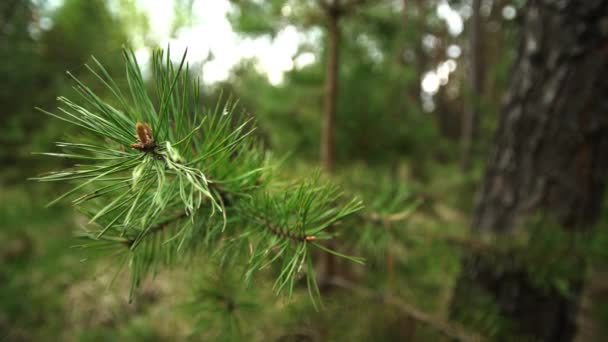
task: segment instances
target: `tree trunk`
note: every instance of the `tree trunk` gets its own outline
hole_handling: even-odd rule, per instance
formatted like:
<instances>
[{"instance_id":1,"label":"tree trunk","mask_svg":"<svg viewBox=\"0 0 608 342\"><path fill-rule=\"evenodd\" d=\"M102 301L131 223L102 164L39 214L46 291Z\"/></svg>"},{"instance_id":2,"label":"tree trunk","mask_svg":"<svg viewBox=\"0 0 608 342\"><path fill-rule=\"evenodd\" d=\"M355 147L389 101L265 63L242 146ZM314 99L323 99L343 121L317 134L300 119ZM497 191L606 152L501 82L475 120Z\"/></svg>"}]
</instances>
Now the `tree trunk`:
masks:
<instances>
[{"instance_id":1,"label":"tree trunk","mask_svg":"<svg viewBox=\"0 0 608 342\"><path fill-rule=\"evenodd\" d=\"M321 138L321 164L323 169L327 172L332 172L334 161L334 144L336 108L338 85L338 70L339 48L340 31L339 30L339 11L337 7L332 7L327 12L327 35L328 39L327 50L327 64L325 86L325 104Z\"/></svg>"},{"instance_id":2,"label":"tree trunk","mask_svg":"<svg viewBox=\"0 0 608 342\"><path fill-rule=\"evenodd\" d=\"M472 223L473 229L479 232L502 234L516 232L534 212L541 211L551 216L566 229L585 229L590 227L598 217L608 169L608 35L608 0L584 1L572 0L552 1L530 0L523 14L522 42L496 135L493 149L489 156ZM541 289L531 280L533 276L524 265L513 266L507 258L498 259L486 254L477 253L466 258L452 304L452 313L471 308L471 300L475 298L470 289L475 287L492 297L500 313L510 319L518 333L544 341L567 341L572 339L576 330L576 310L585 267L584 259L579 263L578 274L572 274L570 294L566 295L556 290L555 284L550 284L548 289Z\"/></svg>"},{"instance_id":3,"label":"tree trunk","mask_svg":"<svg viewBox=\"0 0 608 342\"><path fill-rule=\"evenodd\" d=\"M489 157L473 220L474 229L498 232L510 231L519 226L526 217L536 209L543 209L552 214L566 227L573 228L589 226L598 216L608 168L608 77L608 1L580 1L572 0L552 2L538 0L529 2L524 21L523 38L509 91L495 138L495 146Z\"/></svg>"},{"instance_id":4,"label":"tree trunk","mask_svg":"<svg viewBox=\"0 0 608 342\"><path fill-rule=\"evenodd\" d=\"M326 68L324 110L321 132L321 140L320 149L322 170L327 173L332 173L334 165L335 139L335 126L336 108L338 92L338 79L339 41L340 37L339 22L342 13L342 9L338 0L334 0L331 5L324 7L325 14L327 19L327 55ZM336 276L339 267L336 258L333 254L326 253L324 261L325 270L323 276L323 284L320 289L325 292L331 289L331 284L328 282ZM336 248L334 240L328 240L328 248L334 249Z\"/></svg>"},{"instance_id":5,"label":"tree trunk","mask_svg":"<svg viewBox=\"0 0 608 342\"><path fill-rule=\"evenodd\" d=\"M415 74L414 81L404 90L407 97L406 103L411 104L416 104L416 106L421 107L421 83L426 65L426 57L420 39L404 39L404 46L399 52L399 59L409 71ZM404 34L408 34L417 35L417 30L424 30L425 23L423 19L423 9L421 4L421 0L402 0L402 10L401 15ZM413 60L407 60L405 55L408 50L412 54Z\"/></svg>"},{"instance_id":6,"label":"tree trunk","mask_svg":"<svg viewBox=\"0 0 608 342\"><path fill-rule=\"evenodd\" d=\"M472 148L476 134L479 119L478 117L482 88L482 53L480 45L481 31L481 19L480 14L481 0L473 0L469 31L469 62L470 94L468 97L468 108L464 111L464 115L462 119L461 142L461 168L466 171L470 168L471 160Z\"/></svg>"}]
</instances>

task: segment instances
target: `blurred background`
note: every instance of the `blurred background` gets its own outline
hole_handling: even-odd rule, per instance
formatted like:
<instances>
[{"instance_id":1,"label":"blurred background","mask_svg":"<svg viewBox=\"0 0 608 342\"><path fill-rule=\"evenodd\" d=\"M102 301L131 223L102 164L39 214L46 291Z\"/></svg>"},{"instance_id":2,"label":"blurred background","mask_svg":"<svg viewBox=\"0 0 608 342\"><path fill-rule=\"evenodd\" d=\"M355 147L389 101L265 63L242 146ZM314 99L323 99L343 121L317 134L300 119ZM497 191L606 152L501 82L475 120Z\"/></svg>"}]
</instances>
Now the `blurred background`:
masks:
<instances>
[{"instance_id":1,"label":"blurred background","mask_svg":"<svg viewBox=\"0 0 608 342\"><path fill-rule=\"evenodd\" d=\"M410 341L462 340L601 341L608 337L608 294L606 212L602 195L606 173L606 58L606 1L560 2L509 0L169 0L2 0L0 10L0 341L195 340L226 340L227 323L216 317L195 319L210 308L202 305L192 314L192 304L206 301L193 287L209 279L193 279L188 270L165 270L141 288L134 303L128 303L128 279L116 275L111 264L85 259L84 253L73 249L73 232L85 222L66 203L44 208L66 185L29 182L27 178L71 164L31 153L49 150L71 128L33 108L54 109L57 96L75 97L66 70L92 86L102 98L108 95L84 66L95 55L119 83L125 84L121 47L133 48L146 77L153 48L169 46L177 62L187 47L191 73L201 78L203 103L212 109L222 92L240 100L240 107L256 117L264 146L285 159L283 171L287 176L307 175L320 166L325 174L365 201L366 216L349 226L338 247L368 259L363 269L340 264L336 272L349 281L326 293L326 309L317 313L304 297L289 303L271 296L271 289L237 290L243 296L265 301L239 325L246 339L288 341L363 340Z\"/></svg>"}]
</instances>

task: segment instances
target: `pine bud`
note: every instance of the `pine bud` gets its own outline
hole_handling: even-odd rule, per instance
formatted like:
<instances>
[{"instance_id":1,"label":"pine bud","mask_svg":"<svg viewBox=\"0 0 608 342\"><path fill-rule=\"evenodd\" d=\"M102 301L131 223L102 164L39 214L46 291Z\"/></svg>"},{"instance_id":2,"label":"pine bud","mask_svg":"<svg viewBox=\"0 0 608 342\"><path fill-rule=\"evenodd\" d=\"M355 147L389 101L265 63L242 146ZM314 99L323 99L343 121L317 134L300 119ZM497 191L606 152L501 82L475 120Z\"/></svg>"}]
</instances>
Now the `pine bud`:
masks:
<instances>
[{"instance_id":1,"label":"pine bud","mask_svg":"<svg viewBox=\"0 0 608 342\"><path fill-rule=\"evenodd\" d=\"M149 151L153 150L156 146L153 138L151 129L147 123L142 124L139 120L136 124L136 131L138 142L130 145L133 148L142 151Z\"/></svg>"}]
</instances>

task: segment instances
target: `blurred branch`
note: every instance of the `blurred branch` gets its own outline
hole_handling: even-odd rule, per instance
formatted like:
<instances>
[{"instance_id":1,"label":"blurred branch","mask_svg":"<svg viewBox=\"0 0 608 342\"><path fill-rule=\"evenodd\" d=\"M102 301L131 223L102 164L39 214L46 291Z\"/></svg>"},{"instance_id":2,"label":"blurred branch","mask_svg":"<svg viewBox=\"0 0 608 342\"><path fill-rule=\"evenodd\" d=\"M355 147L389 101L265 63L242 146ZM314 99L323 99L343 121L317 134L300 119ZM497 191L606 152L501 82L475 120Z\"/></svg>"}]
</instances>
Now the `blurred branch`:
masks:
<instances>
[{"instance_id":1,"label":"blurred branch","mask_svg":"<svg viewBox=\"0 0 608 342\"><path fill-rule=\"evenodd\" d=\"M457 235L452 233L442 234L438 234L427 231L417 231L412 233L419 237L431 240L440 240L459 248L468 250L477 253L490 253L499 251L501 249L493 243L486 240ZM410 218L418 206L416 206L391 214L384 214L376 212L364 213L360 214L358 217L365 222L381 225L384 228L391 228L394 223L404 221Z\"/></svg>"},{"instance_id":2,"label":"blurred branch","mask_svg":"<svg viewBox=\"0 0 608 342\"><path fill-rule=\"evenodd\" d=\"M325 11L329 11L331 6L327 1L323 0L316 0L317 4Z\"/></svg>"},{"instance_id":3,"label":"blurred branch","mask_svg":"<svg viewBox=\"0 0 608 342\"><path fill-rule=\"evenodd\" d=\"M344 289L350 290L358 294L374 298L380 299L386 304L395 307L408 317L436 331L442 335L450 339L460 341L481 341L485 340L483 337L465 332L462 328L450 324L438 318L434 318L419 310L397 297L380 293L368 288L360 286L345 279L341 278L333 278L329 280L331 284Z\"/></svg>"},{"instance_id":4,"label":"blurred branch","mask_svg":"<svg viewBox=\"0 0 608 342\"><path fill-rule=\"evenodd\" d=\"M373 223L379 223L385 226L389 226L391 222L392 223L407 220L414 211L410 209L407 209L400 212L389 214L383 214L376 212L372 212L367 215L362 215L363 220Z\"/></svg>"}]
</instances>

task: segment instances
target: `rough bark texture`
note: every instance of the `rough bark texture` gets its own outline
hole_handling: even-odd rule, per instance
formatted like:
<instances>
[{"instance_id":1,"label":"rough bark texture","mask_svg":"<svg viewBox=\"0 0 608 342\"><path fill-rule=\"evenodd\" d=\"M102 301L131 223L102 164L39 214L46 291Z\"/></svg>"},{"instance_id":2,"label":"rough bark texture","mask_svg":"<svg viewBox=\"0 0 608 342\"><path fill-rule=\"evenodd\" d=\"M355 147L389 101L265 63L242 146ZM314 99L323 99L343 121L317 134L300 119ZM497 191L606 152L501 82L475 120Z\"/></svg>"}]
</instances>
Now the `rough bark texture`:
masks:
<instances>
[{"instance_id":1,"label":"rough bark texture","mask_svg":"<svg viewBox=\"0 0 608 342\"><path fill-rule=\"evenodd\" d=\"M478 198L472 225L477 231L501 234L516 231L532 213L541 211L553 217L566 229L582 229L590 227L598 218L608 167L608 0L562 0L558 1L530 0L522 14L522 39L511 82ZM542 341L569 341L575 336L578 298L583 286L585 260L580 260L577 274L570 274L570 293L567 297L553 285L543 289L533 282L534 275L529 273L524 265L515 265L507 259L497 259L487 254L472 254L465 258L462 272L455 291L451 309L453 317L471 308L471 303L479 294L474 288L491 297L501 315L510 319L516 333Z\"/></svg>"},{"instance_id":2,"label":"rough bark texture","mask_svg":"<svg viewBox=\"0 0 608 342\"><path fill-rule=\"evenodd\" d=\"M456 286L450 312L450 317L469 325L473 325L478 329L499 330L489 334L492 340L505 341L572 341L577 331L577 315L578 301L553 286L539 287L525 266L512 260L517 258L511 254L502 255L474 254L464 259L463 271ZM581 291L583 283L581 278L569 280L570 293L575 295ZM495 319L493 310L498 310L501 319ZM488 306L488 302L482 298L492 298L492 306ZM490 316L481 319L481 324L479 316Z\"/></svg>"},{"instance_id":3,"label":"rough bark texture","mask_svg":"<svg viewBox=\"0 0 608 342\"><path fill-rule=\"evenodd\" d=\"M574 339L575 342L602 341L606 334L605 319L597 313L597 303L606 303L608 300L608 271L595 269L591 271L586 281L585 289L581 295L579 309L577 316L577 323L578 329L577 334Z\"/></svg>"},{"instance_id":4,"label":"rough bark texture","mask_svg":"<svg viewBox=\"0 0 608 342\"><path fill-rule=\"evenodd\" d=\"M487 167L474 215L473 227L480 230L504 232L514 229L531 213L541 208L552 214L566 227L575 228L591 225L598 216L608 168L608 66L608 0L578 0L544 1L530 1L524 13L523 38L510 87L495 139L495 146L487 162Z\"/></svg>"},{"instance_id":5,"label":"rough bark texture","mask_svg":"<svg viewBox=\"0 0 608 342\"><path fill-rule=\"evenodd\" d=\"M339 23L340 13L339 9L336 5L327 9L327 35L328 39L327 52L327 63L325 87L325 103L321 141L321 161L322 167L327 173L332 171L334 160L334 137L338 83L339 38L340 39Z\"/></svg>"}]
</instances>

